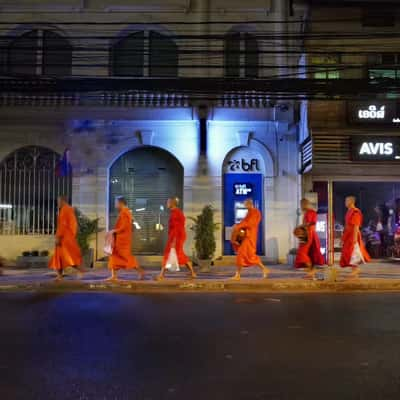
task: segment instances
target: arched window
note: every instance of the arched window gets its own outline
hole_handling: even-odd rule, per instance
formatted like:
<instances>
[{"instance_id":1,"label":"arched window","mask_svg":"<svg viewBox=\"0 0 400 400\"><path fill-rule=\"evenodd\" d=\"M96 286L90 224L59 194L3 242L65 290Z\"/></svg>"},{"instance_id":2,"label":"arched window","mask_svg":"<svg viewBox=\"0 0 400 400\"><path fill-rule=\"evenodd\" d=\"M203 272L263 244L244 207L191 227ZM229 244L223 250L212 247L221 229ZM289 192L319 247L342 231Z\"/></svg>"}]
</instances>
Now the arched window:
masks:
<instances>
[{"instance_id":1,"label":"arched window","mask_svg":"<svg viewBox=\"0 0 400 400\"><path fill-rule=\"evenodd\" d=\"M113 46L111 59L112 61L112 74L115 76L137 76L141 77L145 76L156 77L174 77L178 75L178 50L174 40L167 36L154 31L139 31L131 34L121 39Z\"/></svg>"},{"instance_id":2,"label":"arched window","mask_svg":"<svg viewBox=\"0 0 400 400\"><path fill-rule=\"evenodd\" d=\"M39 75L60 76L72 75L72 47L68 40L54 31L37 29L23 34L12 41L8 47L6 69L8 73L13 74Z\"/></svg>"},{"instance_id":3,"label":"arched window","mask_svg":"<svg viewBox=\"0 0 400 400\"><path fill-rule=\"evenodd\" d=\"M238 77L255 78L258 76L259 56L258 44L255 36L248 33L233 32L225 36L225 77Z\"/></svg>"},{"instance_id":4,"label":"arched window","mask_svg":"<svg viewBox=\"0 0 400 400\"><path fill-rule=\"evenodd\" d=\"M114 46L112 50L112 59L113 75L118 76L143 76L144 64L144 32L138 32L130 34L130 35L119 40Z\"/></svg>"},{"instance_id":5,"label":"arched window","mask_svg":"<svg viewBox=\"0 0 400 400\"><path fill-rule=\"evenodd\" d=\"M56 225L57 197L61 195L71 196L72 180L70 166L65 158L49 149L35 146L29 146L18 149L0 163L0 234L26 235L35 234L54 234ZM68 168L63 168L66 162Z\"/></svg>"}]
</instances>

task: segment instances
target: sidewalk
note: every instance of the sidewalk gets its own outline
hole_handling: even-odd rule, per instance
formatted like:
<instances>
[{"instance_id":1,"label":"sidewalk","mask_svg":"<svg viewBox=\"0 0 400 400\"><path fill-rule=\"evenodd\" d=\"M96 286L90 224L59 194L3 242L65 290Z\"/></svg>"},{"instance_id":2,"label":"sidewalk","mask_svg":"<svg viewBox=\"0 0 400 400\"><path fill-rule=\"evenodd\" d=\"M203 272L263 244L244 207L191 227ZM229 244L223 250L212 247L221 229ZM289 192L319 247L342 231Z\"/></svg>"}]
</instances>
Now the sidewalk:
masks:
<instances>
[{"instance_id":1,"label":"sidewalk","mask_svg":"<svg viewBox=\"0 0 400 400\"><path fill-rule=\"evenodd\" d=\"M256 268L243 269L242 280L238 282L230 280L235 271L235 267L213 267L212 273L198 273L198 279L191 280L186 271L167 274L166 280L156 283L155 278L160 270L153 267L145 268L147 274L145 280L140 281L135 271L120 272L121 281L114 283L106 282L109 272L106 268L96 268L87 272L82 280L77 278L73 270L68 270L66 278L61 282L54 282L54 272L46 269L4 269L0 279L0 291L98 291L120 291L138 293L148 292L193 291L197 292L220 291L234 292L238 291L275 292L326 292L357 291L400 291L400 264L384 262L363 266L360 280L347 280L350 271L344 271L336 267L337 272L336 281L332 280L331 270L327 268L319 271L317 280L311 281L303 279L305 271L297 271L286 265L278 265L270 266L271 272L269 279L260 279L260 271Z\"/></svg>"}]
</instances>

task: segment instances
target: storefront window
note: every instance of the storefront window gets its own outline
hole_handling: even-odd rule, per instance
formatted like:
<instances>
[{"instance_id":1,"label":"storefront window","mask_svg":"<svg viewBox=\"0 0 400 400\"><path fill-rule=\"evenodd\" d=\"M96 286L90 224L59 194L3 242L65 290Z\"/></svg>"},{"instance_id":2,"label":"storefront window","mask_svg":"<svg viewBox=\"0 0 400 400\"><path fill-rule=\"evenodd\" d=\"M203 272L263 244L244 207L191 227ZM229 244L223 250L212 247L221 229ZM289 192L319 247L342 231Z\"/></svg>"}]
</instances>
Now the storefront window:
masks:
<instances>
[{"instance_id":1,"label":"storefront window","mask_svg":"<svg viewBox=\"0 0 400 400\"><path fill-rule=\"evenodd\" d=\"M400 77L400 69L369 69L369 79L399 79Z\"/></svg>"},{"instance_id":2,"label":"storefront window","mask_svg":"<svg viewBox=\"0 0 400 400\"><path fill-rule=\"evenodd\" d=\"M367 248L372 258L379 258L392 257L397 254L400 255L400 242L396 242L400 237L400 183L382 182L335 182L333 188L333 204L335 225L334 226L334 232L335 252L340 252L341 248L341 238L344 226L346 210L344 202L346 196L352 195L357 198L357 207L361 209L364 217L364 222L362 228L362 235Z\"/></svg>"},{"instance_id":3,"label":"storefront window","mask_svg":"<svg viewBox=\"0 0 400 400\"><path fill-rule=\"evenodd\" d=\"M339 60L339 56L312 56L311 59L311 63L312 65L311 70L313 73L315 79L340 79L340 73L338 69Z\"/></svg>"},{"instance_id":4,"label":"storefront window","mask_svg":"<svg viewBox=\"0 0 400 400\"><path fill-rule=\"evenodd\" d=\"M368 59L369 68L368 69L368 78L372 80L387 79L400 79L400 54L394 53L384 53L380 54L374 54L369 56ZM389 99L393 99L398 98L397 93L387 92L385 97Z\"/></svg>"}]
</instances>

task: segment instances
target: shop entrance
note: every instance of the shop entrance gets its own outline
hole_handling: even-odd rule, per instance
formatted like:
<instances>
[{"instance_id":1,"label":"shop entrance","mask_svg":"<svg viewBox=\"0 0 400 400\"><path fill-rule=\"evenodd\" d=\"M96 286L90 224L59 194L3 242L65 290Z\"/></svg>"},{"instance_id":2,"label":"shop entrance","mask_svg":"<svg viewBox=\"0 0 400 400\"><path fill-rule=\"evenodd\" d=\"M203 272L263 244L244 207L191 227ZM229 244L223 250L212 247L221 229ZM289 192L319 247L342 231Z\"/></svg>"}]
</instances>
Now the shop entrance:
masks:
<instances>
[{"instance_id":1,"label":"shop entrance","mask_svg":"<svg viewBox=\"0 0 400 400\"><path fill-rule=\"evenodd\" d=\"M334 226L331 243L334 247L335 259L337 259L341 251L341 237L343 232L345 219L346 209L344 203L346 196L354 195L357 200L357 206L362 211L364 218L362 229L362 236L368 251L372 258L379 259L391 257L400 258L400 183L396 182L377 182L337 181L332 183L332 206ZM326 213L328 209L327 185L322 182L314 182L314 191L318 192L318 205L319 213Z\"/></svg>"},{"instance_id":2,"label":"shop entrance","mask_svg":"<svg viewBox=\"0 0 400 400\"><path fill-rule=\"evenodd\" d=\"M112 227L117 217L114 207L114 201L117 196L124 196L127 200L128 206L133 212L135 221L134 228L133 253L138 254L161 255L167 239L167 233L168 213L165 206L168 197L179 197L182 202L183 186L183 169L178 160L169 153L161 149L149 146L136 149L123 154L110 168L109 183L109 222Z\"/></svg>"}]
</instances>

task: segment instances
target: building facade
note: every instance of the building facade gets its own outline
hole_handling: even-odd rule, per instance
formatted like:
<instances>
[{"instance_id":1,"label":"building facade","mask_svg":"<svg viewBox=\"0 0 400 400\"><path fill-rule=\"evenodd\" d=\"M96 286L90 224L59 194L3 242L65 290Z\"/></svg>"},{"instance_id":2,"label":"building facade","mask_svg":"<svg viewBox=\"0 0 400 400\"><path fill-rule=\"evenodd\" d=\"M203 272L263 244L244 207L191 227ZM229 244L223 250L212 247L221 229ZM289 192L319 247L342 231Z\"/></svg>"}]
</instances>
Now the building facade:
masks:
<instances>
[{"instance_id":1,"label":"building facade","mask_svg":"<svg viewBox=\"0 0 400 400\"><path fill-rule=\"evenodd\" d=\"M197 216L204 204L212 204L221 227L217 235L217 257L233 255L228 242L231 226L243 216L243 199L252 196L264 215L258 250L270 260L285 261L288 252L295 244L291 233L297 222L297 210L300 191L298 168L298 104L292 100L276 101L269 95L256 97L243 93L221 93L212 98L192 99L190 92L170 90L99 90L53 91L49 94L9 91L0 93L0 254L13 261L24 251L52 249L56 217L55 197L59 194L68 194L74 205L90 218L99 218L101 231L93 240L97 261L102 258L104 233L115 221L114 200L119 194L126 197L135 217L134 252L140 256L159 260L165 243L168 213L164 206L169 196L180 197L186 217ZM265 32L288 32L302 28L288 22L302 19L302 11L290 8L290 1L254 0L245 3L238 1L156 1L59 0L55 2L27 0L20 4L1 1L2 49L1 64L3 77L15 79L58 77L65 81L70 77L78 77L87 82L94 77L120 82L131 77L149 81L153 78L202 78L253 79L271 77L284 73L297 64L297 56L292 60L285 50L291 39L279 40L280 53L271 55L269 49L278 46L266 39ZM185 249L192 255L192 238L189 219L187 225L189 236Z\"/></svg>"},{"instance_id":2,"label":"building facade","mask_svg":"<svg viewBox=\"0 0 400 400\"><path fill-rule=\"evenodd\" d=\"M348 99L331 96L330 100L310 100L302 106L306 123L301 127L303 188L304 195L311 197L318 204L325 245L331 263L339 257L345 216L344 198L353 194L364 215L363 235L372 256L376 258L391 256L395 233L399 225L400 171L398 150L399 126L398 92L392 91L371 93L367 95L360 93L356 90ZM331 3L327 5L322 2L314 2L310 9L308 26L309 38L305 43L309 77L326 81L357 80L371 86L397 81L399 68L398 57L399 41L395 34L399 28L398 10L395 6L371 8L371 1L358 3L344 2L340 5ZM332 15L347 15L343 21L332 20Z\"/></svg>"}]
</instances>

